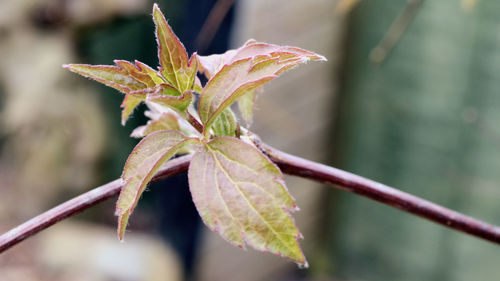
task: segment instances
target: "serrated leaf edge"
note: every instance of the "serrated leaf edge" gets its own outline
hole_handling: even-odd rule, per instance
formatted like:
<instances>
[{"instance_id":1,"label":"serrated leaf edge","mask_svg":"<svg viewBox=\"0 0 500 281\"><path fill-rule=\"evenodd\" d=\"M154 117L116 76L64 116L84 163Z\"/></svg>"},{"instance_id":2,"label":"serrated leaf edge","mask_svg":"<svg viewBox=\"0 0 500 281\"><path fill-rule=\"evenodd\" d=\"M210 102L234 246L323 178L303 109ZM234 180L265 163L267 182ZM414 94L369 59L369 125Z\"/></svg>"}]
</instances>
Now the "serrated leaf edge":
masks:
<instances>
[{"instance_id":1,"label":"serrated leaf edge","mask_svg":"<svg viewBox=\"0 0 500 281\"><path fill-rule=\"evenodd\" d=\"M218 137L207 142L203 142L205 151L216 151L220 154L224 155L229 161L235 162L259 174L254 168L235 160L228 155L217 149L209 147L210 142L219 139L228 139L237 140L246 145L251 149L255 151L265 158L267 162L279 172L280 178L273 178L273 180L283 188L293 201L293 207L289 208L285 206L280 206L290 219L297 232L294 236L294 243L302 256L302 260L297 260L277 252L273 251L266 247L260 248L248 241L243 230L241 233L242 239L245 243L239 244L230 240L223 235L220 235L223 239L232 245L246 250L245 244L250 246L257 250L268 252L281 257L292 261L306 268L308 267L308 263L297 239L303 239L303 235L301 234L291 213L298 210L295 200L286 187L283 175L278 166L259 150L253 146L243 141L230 137ZM238 191L248 204L272 231L279 240L283 241L274 228L272 228L269 224L248 200L242 191L238 187ZM224 207L236 223L242 228L241 223L233 216L220 192L220 187L218 187L217 192L220 199L224 204ZM214 160L229 180L236 186L232 178L228 174L225 168L221 165L214 152L211 152ZM203 216L200 216L205 225L214 232L219 232L217 219L215 220L212 227ZM269 193L261 185L254 184L274 198L277 198L275 196ZM197 202L193 201L196 206Z\"/></svg>"},{"instance_id":2,"label":"serrated leaf edge","mask_svg":"<svg viewBox=\"0 0 500 281\"><path fill-rule=\"evenodd\" d=\"M185 138L177 144L173 146L162 154L162 156L157 160L152 168L140 182L137 191L135 198L129 208L123 209L116 206L115 213L119 218L118 221L118 228L117 230L119 238L122 241L128 218L132 213L138 203L139 199L147 185L150 181L158 169L178 151L184 146L189 143L200 143L200 140L197 138L192 138L185 136ZM146 137L141 140L136 146L132 152L129 156L125 164L125 168L132 157L136 156L135 150L143 143L149 139ZM167 131L172 131L178 134L183 135L183 134L175 130L162 130L149 134L148 137L157 134L163 133ZM123 173L121 177L124 186L134 177L126 178ZM116 203L120 202L121 197L123 193L121 192Z\"/></svg>"}]
</instances>

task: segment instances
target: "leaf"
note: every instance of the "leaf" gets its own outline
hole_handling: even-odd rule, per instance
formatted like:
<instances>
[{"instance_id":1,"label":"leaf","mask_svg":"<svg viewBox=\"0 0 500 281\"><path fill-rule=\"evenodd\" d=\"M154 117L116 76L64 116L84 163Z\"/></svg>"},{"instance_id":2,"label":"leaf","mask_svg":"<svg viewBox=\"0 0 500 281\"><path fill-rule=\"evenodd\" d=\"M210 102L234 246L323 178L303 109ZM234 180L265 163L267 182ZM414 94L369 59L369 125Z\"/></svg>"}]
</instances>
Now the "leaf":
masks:
<instances>
[{"instance_id":1,"label":"leaf","mask_svg":"<svg viewBox=\"0 0 500 281\"><path fill-rule=\"evenodd\" d=\"M238 139L225 137L214 139L204 145L194 156L191 162L188 173L190 189L193 200L200 215L207 226L234 245L242 248L247 244L260 251L266 251L286 257L306 267L307 263L300 249L297 238L302 238L291 217L290 212L297 209L294 200L285 188L283 176L279 169L254 147Z\"/></svg>"},{"instance_id":2,"label":"leaf","mask_svg":"<svg viewBox=\"0 0 500 281\"><path fill-rule=\"evenodd\" d=\"M166 83L153 69L146 65L138 61L135 61L136 66L130 62L123 60L114 60L115 64L120 67L127 72L130 76L139 81L145 84L149 88L153 88L157 84Z\"/></svg>"},{"instance_id":3,"label":"leaf","mask_svg":"<svg viewBox=\"0 0 500 281\"><path fill-rule=\"evenodd\" d=\"M219 116L216 120L212 126L212 127L214 131L214 136L217 137L221 137L226 136L231 137L235 137L236 133L237 126L238 126L235 115L234 114L230 108L226 108Z\"/></svg>"},{"instance_id":4,"label":"leaf","mask_svg":"<svg viewBox=\"0 0 500 281\"><path fill-rule=\"evenodd\" d=\"M257 82L255 76L253 82L249 75L246 80L240 75L241 81L238 81L243 88L234 93L238 97L243 104L239 105L240 111L248 125L251 124L253 112L253 103L255 95L252 93L258 86L252 84L263 84L274 78L273 75L278 75L296 64L310 60L327 60L322 56L317 54L300 48L288 46L282 46L260 42L250 39L243 46L236 50L230 50L223 54L218 54L207 56L197 56L200 72L205 74L207 78L212 80L216 74L222 72L224 68L234 64L240 61L251 59L254 66L261 62L268 61L274 58L276 64L286 61L291 63L287 66L275 73L269 73L267 77L261 77L263 81ZM221 105L227 106L223 102L233 103L236 98L230 96L232 94L224 93L217 88L207 95L218 95L218 97L205 97L205 100L215 100L215 104L202 104L203 94L200 100L200 116L204 115L205 118L209 118L211 114L217 114L217 107ZM241 70L230 70L217 79L224 80L227 76L236 75L229 72ZM244 91L245 86L250 96L245 98L246 94ZM226 80L231 80L235 78L231 77ZM218 88L219 86L210 85L213 87ZM209 80L207 87L211 84ZM210 109L206 108L209 106L213 107ZM201 119L203 120L208 122L208 119ZM245 84L250 81L250 84ZM222 87L229 87L227 85Z\"/></svg>"},{"instance_id":5,"label":"leaf","mask_svg":"<svg viewBox=\"0 0 500 281\"><path fill-rule=\"evenodd\" d=\"M238 101L238 107L241 114L248 128L252 124L253 120L253 113L255 101L257 96L257 91L258 93L260 89L257 89L250 91L242 96Z\"/></svg>"},{"instance_id":6,"label":"leaf","mask_svg":"<svg viewBox=\"0 0 500 281\"><path fill-rule=\"evenodd\" d=\"M154 132L161 130L173 130L180 131L180 128L177 116L170 112L165 113L161 113L157 119L148 121L146 125L137 128L132 132L131 136L137 138L141 138Z\"/></svg>"},{"instance_id":7,"label":"leaf","mask_svg":"<svg viewBox=\"0 0 500 281\"><path fill-rule=\"evenodd\" d=\"M196 93L201 93L201 92L203 88L203 87L200 80L197 76L195 76L195 80L193 86L193 91L198 92Z\"/></svg>"},{"instance_id":8,"label":"leaf","mask_svg":"<svg viewBox=\"0 0 500 281\"><path fill-rule=\"evenodd\" d=\"M310 51L305 50L297 47L287 46L281 46L273 44L266 43L253 41L249 41L241 48L240 48L232 59L234 61L250 57L261 56L265 55L273 57L280 57L283 59L297 57L306 58L309 60L313 60L326 61L325 57Z\"/></svg>"},{"instance_id":9,"label":"leaf","mask_svg":"<svg viewBox=\"0 0 500 281\"><path fill-rule=\"evenodd\" d=\"M288 58L299 57L304 57L313 60L327 60L322 56L317 54L297 47L286 46L282 46L260 42L250 39L241 48L234 50L229 50L222 54L216 54L208 56L202 56L198 55L197 57L199 64L199 69L201 73L205 74L208 79L214 76L224 65L228 65L240 59L251 58L258 56L265 56L274 57L279 56L284 60L286 55Z\"/></svg>"},{"instance_id":10,"label":"leaf","mask_svg":"<svg viewBox=\"0 0 500 281\"><path fill-rule=\"evenodd\" d=\"M198 142L196 139L189 138L178 132L173 130L158 131L147 136L136 146L128 158L123 171L122 178L124 185L122 189L116 205L116 213L119 222L118 233L120 240L122 240L129 216L133 211L143 191L148 183L162 164L176 154L178 150L191 143Z\"/></svg>"},{"instance_id":11,"label":"leaf","mask_svg":"<svg viewBox=\"0 0 500 281\"><path fill-rule=\"evenodd\" d=\"M141 103L142 99L140 98L135 97L131 95L126 95L121 105L121 108L123 108L121 116L121 124L124 125L135 108Z\"/></svg>"},{"instance_id":12,"label":"leaf","mask_svg":"<svg viewBox=\"0 0 500 281\"><path fill-rule=\"evenodd\" d=\"M177 88L181 92L192 89L197 70L197 63L196 54L194 54L188 62L188 55L183 45L174 33L168 24L164 16L156 4L153 5L153 17L156 27L156 35L158 46L158 54L161 66L160 71L170 84Z\"/></svg>"},{"instance_id":13,"label":"leaf","mask_svg":"<svg viewBox=\"0 0 500 281\"><path fill-rule=\"evenodd\" d=\"M229 50L223 54L216 54L208 56L202 56L198 55L197 57L199 65L199 71L207 77L207 79L211 79L224 65L231 63L233 58L237 51L238 50Z\"/></svg>"},{"instance_id":14,"label":"leaf","mask_svg":"<svg viewBox=\"0 0 500 281\"><path fill-rule=\"evenodd\" d=\"M186 91L181 95L177 90L177 89L168 84L163 83L154 87L131 92L130 95L145 101L151 102L167 106L176 110L180 112L184 112L193 100L192 91Z\"/></svg>"},{"instance_id":15,"label":"leaf","mask_svg":"<svg viewBox=\"0 0 500 281\"><path fill-rule=\"evenodd\" d=\"M147 87L144 83L138 81L128 74L127 71L117 66L103 65L72 64L63 65L64 68L88 78L94 79L95 80L110 87L114 88L121 92L126 94L132 91L143 89Z\"/></svg>"},{"instance_id":16,"label":"leaf","mask_svg":"<svg viewBox=\"0 0 500 281\"><path fill-rule=\"evenodd\" d=\"M152 95L148 96L147 101L153 102L156 103L163 105L168 106L179 111L180 112L184 112L192 102L192 92L190 91L185 91L182 96L178 96L156 95Z\"/></svg>"},{"instance_id":17,"label":"leaf","mask_svg":"<svg viewBox=\"0 0 500 281\"><path fill-rule=\"evenodd\" d=\"M193 100L191 91L187 90L180 96L170 96L158 94L159 95L150 95L147 97L147 101L148 101L160 104L166 106L168 106L177 110L180 112L184 112L186 110Z\"/></svg>"},{"instance_id":18,"label":"leaf","mask_svg":"<svg viewBox=\"0 0 500 281\"><path fill-rule=\"evenodd\" d=\"M148 88L154 88L157 83L164 84L165 82L152 68L138 61L135 61L135 65L130 62L123 60L114 60L116 66L96 65L75 64L65 65L63 66L69 70L100 82L106 85L116 89L125 94L135 94L135 96L126 96L123 101L121 107L123 108L121 122L124 126L128 118L135 108L145 99L145 95L141 96L137 96L137 91L143 91Z\"/></svg>"},{"instance_id":19,"label":"leaf","mask_svg":"<svg viewBox=\"0 0 500 281\"><path fill-rule=\"evenodd\" d=\"M156 95L173 96L181 96L181 94L177 89L170 85L165 83L162 83L152 88L148 88L130 92L129 94L135 97L145 100L148 96L153 95L158 96Z\"/></svg>"},{"instance_id":20,"label":"leaf","mask_svg":"<svg viewBox=\"0 0 500 281\"><path fill-rule=\"evenodd\" d=\"M271 80L277 77L283 72L300 63L307 61L307 58L300 57L280 61L280 57L275 57L263 60L260 56L253 58L249 58L240 60L225 66L207 83L200 96L198 108L199 115L205 128L209 128L221 112L235 101L247 93L260 87ZM258 60L255 64L254 60Z\"/></svg>"}]
</instances>

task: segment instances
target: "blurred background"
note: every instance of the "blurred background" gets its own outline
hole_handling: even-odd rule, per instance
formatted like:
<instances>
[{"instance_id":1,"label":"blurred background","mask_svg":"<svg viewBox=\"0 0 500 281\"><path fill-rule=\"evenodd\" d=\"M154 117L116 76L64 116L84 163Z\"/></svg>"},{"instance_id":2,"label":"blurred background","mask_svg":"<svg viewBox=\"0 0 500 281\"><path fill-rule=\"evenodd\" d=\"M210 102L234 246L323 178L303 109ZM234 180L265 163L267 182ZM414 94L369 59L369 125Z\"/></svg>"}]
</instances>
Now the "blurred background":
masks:
<instances>
[{"instance_id":1,"label":"blurred background","mask_svg":"<svg viewBox=\"0 0 500 281\"><path fill-rule=\"evenodd\" d=\"M249 38L272 43L298 46L321 54L330 59L325 63L311 63L288 73L265 87L265 93L258 99L256 120L252 128L265 141L279 149L365 176L494 224L500 224L500 2L479 0L378 0L274 0L158 0L161 9L190 53L197 51L202 55L221 52L239 46ZM294 215L305 238L300 242L311 266L307 271L273 255L235 248L203 226L192 203L184 174L150 186L132 217L126 243L119 243L115 235L114 199L54 226L0 255L0 281L62 280L123 281L148 280L416 280L497 280L499 273L500 247L450 230L364 198L297 178L287 177L287 184L302 210ZM119 177L126 158L137 141L128 136L134 128L146 122L141 108L124 128L119 123L121 95L115 91L61 69L63 63L112 64L113 59L139 60L151 66L157 66L156 44L151 16L152 0L1 0L0 5L0 233L70 198Z\"/></svg>"}]
</instances>

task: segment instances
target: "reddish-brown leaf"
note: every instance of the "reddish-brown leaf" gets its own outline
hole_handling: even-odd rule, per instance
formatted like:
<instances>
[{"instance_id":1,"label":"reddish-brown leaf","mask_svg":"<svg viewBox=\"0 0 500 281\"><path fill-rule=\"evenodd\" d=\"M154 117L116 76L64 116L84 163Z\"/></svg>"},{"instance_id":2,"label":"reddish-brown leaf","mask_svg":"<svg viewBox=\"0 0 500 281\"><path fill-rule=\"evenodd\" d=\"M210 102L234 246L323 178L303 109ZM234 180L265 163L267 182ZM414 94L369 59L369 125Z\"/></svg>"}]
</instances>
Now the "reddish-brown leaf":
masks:
<instances>
[{"instance_id":1,"label":"reddish-brown leaf","mask_svg":"<svg viewBox=\"0 0 500 281\"><path fill-rule=\"evenodd\" d=\"M147 87L145 84L135 79L125 70L118 66L102 65L73 64L72 64L64 65L62 66L71 71L86 77L93 79L110 87L114 88L123 93L128 93L132 91L143 89Z\"/></svg>"},{"instance_id":2,"label":"reddish-brown leaf","mask_svg":"<svg viewBox=\"0 0 500 281\"><path fill-rule=\"evenodd\" d=\"M204 57L198 55L198 60L200 64L200 71L204 73L210 79L201 94L198 109L200 117L206 128L210 128L211 124L220 112L237 100L247 94L252 95L252 92L290 68L309 60L325 60L325 58L315 53L294 47L273 45L273 44L262 43L251 40L237 50L231 50L223 54ZM242 100L247 103L243 105L246 114L245 119L250 122L253 105L247 101L253 100L253 98Z\"/></svg>"},{"instance_id":3,"label":"reddish-brown leaf","mask_svg":"<svg viewBox=\"0 0 500 281\"><path fill-rule=\"evenodd\" d=\"M197 69L196 53L188 61L188 55L183 45L174 33L156 4L154 4L153 11L153 17L156 27L156 34L158 46L158 55L161 67L160 70L162 74L167 80L167 81L181 92L192 89Z\"/></svg>"},{"instance_id":4,"label":"reddish-brown leaf","mask_svg":"<svg viewBox=\"0 0 500 281\"><path fill-rule=\"evenodd\" d=\"M239 60L229 65L224 66L207 84L201 93L198 108L198 112L202 122L207 130L222 111L245 94L258 88L275 78L281 73L302 62L307 60L304 58L295 58L281 61L278 57L273 57L262 61L260 57ZM253 61L258 58L258 62Z\"/></svg>"},{"instance_id":5,"label":"reddish-brown leaf","mask_svg":"<svg viewBox=\"0 0 500 281\"><path fill-rule=\"evenodd\" d=\"M187 137L177 131L171 130L158 131L147 136L136 146L130 155L125 165L122 176L124 184L116 205L116 214L119 218L118 234L121 241L123 238L124 233L129 216L133 211L144 189L161 165L177 153L181 149L188 144L197 142L198 140Z\"/></svg>"}]
</instances>

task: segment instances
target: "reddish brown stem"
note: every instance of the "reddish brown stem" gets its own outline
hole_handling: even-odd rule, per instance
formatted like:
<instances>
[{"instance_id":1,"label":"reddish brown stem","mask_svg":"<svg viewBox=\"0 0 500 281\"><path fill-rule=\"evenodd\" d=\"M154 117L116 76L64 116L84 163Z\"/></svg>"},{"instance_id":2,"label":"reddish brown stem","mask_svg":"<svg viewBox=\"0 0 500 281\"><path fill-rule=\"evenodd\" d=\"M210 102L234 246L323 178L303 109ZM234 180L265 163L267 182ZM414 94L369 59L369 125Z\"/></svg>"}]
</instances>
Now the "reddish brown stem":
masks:
<instances>
[{"instance_id":1,"label":"reddish brown stem","mask_svg":"<svg viewBox=\"0 0 500 281\"><path fill-rule=\"evenodd\" d=\"M188 116L188 121L199 133L203 133L204 128L202 124L188 111L186 111Z\"/></svg>"},{"instance_id":2,"label":"reddish brown stem","mask_svg":"<svg viewBox=\"0 0 500 281\"><path fill-rule=\"evenodd\" d=\"M449 228L464 232L476 237L484 239L500 245L500 228L465 215L396 189L369 179L338 169L301 158L280 151L262 143L256 142L257 146L274 162L279 166L284 173L310 179L351 192L355 193L374 200L435 222Z\"/></svg>"},{"instance_id":3,"label":"reddish brown stem","mask_svg":"<svg viewBox=\"0 0 500 281\"><path fill-rule=\"evenodd\" d=\"M120 178L111 182L80 195L41 214L14 228L0 236L0 253L42 230L47 228L64 219L72 216L103 201L109 199L118 195L123 186ZM192 156L193 155L187 155L172 160L166 163L155 176L152 180L152 182L161 180L170 176L181 173L186 171Z\"/></svg>"},{"instance_id":4,"label":"reddish brown stem","mask_svg":"<svg viewBox=\"0 0 500 281\"><path fill-rule=\"evenodd\" d=\"M495 243L500 245L500 228L478 220L393 188L371 180L337 169L282 152L265 144L255 141L256 145L273 161L281 168L284 173L310 179L361 195L438 223L446 227L460 231ZM54 208L36 217L0 236L0 253L38 232L56 223L118 194L122 187L120 179L112 182L81 195ZM186 171L192 156L188 155L169 161L157 174L152 181L156 181Z\"/></svg>"}]
</instances>

